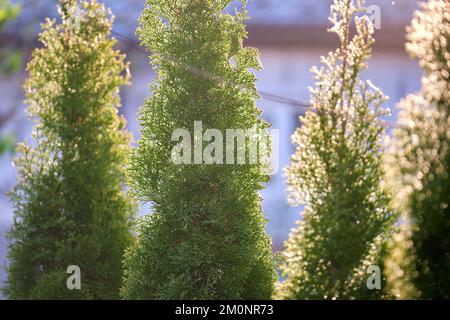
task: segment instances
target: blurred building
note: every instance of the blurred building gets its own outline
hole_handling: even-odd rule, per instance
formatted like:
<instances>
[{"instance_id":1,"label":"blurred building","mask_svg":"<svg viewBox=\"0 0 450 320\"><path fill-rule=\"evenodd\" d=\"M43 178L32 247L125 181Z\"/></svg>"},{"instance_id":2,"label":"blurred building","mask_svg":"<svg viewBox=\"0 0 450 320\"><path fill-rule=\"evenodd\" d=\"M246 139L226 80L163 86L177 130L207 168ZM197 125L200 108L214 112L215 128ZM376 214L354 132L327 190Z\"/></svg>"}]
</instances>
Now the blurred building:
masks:
<instances>
[{"instance_id":1,"label":"blurred building","mask_svg":"<svg viewBox=\"0 0 450 320\"><path fill-rule=\"evenodd\" d=\"M257 73L258 81L257 85L263 98L257 103L263 111L263 115L275 128L280 130L280 169L262 193L264 213L269 221L267 229L272 237L275 250L280 250L291 229L300 217L301 208L291 208L286 201L285 181L282 169L288 164L290 155L295 151L289 138L299 125L298 116L305 112L305 108L300 106L299 102L307 103L309 98L308 87L313 85L312 79L309 69L320 62L319 57L337 46L337 38L332 34L327 33L330 0L255 0L250 3L248 8L251 19L248 24L249 37L247 44L259 48L264 70ZM369 5L378 5L381 10L381 29L376 31L375 37L377 41L369 68L363 76L369 78L392 99L385 105L392 110L395 118L395 105L404 96L419 89L421 72L416 62L410 59L404 52L404 34L405 27L417 5L416 1L408 0L389 1L385 0L367 1ZM123 106L122 111L128 120L129 128L133 133L136 140L139 136L139 126L136 119L136 111L151 93L148 85L155 76L148 62L148 57L127 38L133 38L138 16L144 4L145 0L130 0L124 1L104 0L117 17L114 31L126 37L121 37L121 46L127 53L132 65L133 85L122 90ZM28 4L16 24L0 37L0 46L10 42L23 49L26 57L36 44L37 24L47 15L56 16L55 0L27 0ZM15 171L11 164L12 158L9 154L0 158L0 266L6 265L6 241L4 236L12 221L12 208L4 194L15 182ZM22 99L21 84L27 74L23 72L10 79L0 79L0 114L9 106ZM0 133L14 130L20 142L30 137L32 122L26 118L23 105L19 105L17 112L8 124L0 129ZM5 278L5 273L0 268L0 284ZM142 214L150 212L148 206L143 206Z\"/></svg>"}]
</instances>

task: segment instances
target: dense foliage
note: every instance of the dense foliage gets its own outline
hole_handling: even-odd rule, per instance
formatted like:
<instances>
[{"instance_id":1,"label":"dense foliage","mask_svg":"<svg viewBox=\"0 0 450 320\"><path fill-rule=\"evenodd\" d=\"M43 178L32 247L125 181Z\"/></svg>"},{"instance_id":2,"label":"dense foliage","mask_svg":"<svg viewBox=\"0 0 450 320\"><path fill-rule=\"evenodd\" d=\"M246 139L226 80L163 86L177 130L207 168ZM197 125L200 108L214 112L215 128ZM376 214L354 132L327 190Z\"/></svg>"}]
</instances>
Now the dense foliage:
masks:
<instances>
[{"instance_id":1,"label":"dense foliage","mask_svg":"<svg viewBox=\"0 0 450 320\"><path fill-rule=\"evenodd\" d=\"M246 18L245 8L234 16L222 13L231 0L180 0L176 1L148 0L141 17L138 34L144 46L152 52L152 62L158 76L152 86L153 96L147 100L140 113L142 135L130 158L129 169L131 187L134 193L141 201L154 203L152 212L139 223L137 240L127 253L125 258L126 276L122 293L126 299L269 299L273 291L274 271L271 259L270 241L264 230L265 222L261 208L261 201L258 191L269 178L263 169L266 164L206 164L204 159L196 164L175 164L170 156L177 142L171 141L172 134L179 128L187 129L193 137L195 121L202 121L203 129L217 129L225 135L227 129L267 128L267 124L262 121L255 103L256 98L255 77L247 68L260 69L257 49L242 47L246 32L243 22Z\"/></svg>"},{"instance_id":2,"label":"dense foliage","mask_svg":"<svg viewBox=\"0 0 450 320\"><path fill-rule=\"evenodd\" d=\"M413 57L418 58L424 71L422 91L406 98L401 104L401 112L392 143L392 148L387 163L388 177L394 196L394 207L404 214L404 224L393 242L390 255L386 262L387 275L392 293L399 298L450 299L450 210L449 206L450 190L450 2L443 0L430 0L416 13L411 26L408 30L408 37L407 49Z\"/></svg>"},{"instance_id":3,"label":"dense foliage","mask_svg":"<svg viewBox=\"0 0 450 320\"><path fill-rule=\"evenodd\" d=\"M381 260L387 233L394 217L387 208L388 198L382 187L381 152L384 130L378 116L385 114L381 106L385 98L382 92L369 81L360 80L360 73L366 68L373 43L373 26L366 15L360 18L357 14L364 11L363 1L335 0L331 8L331 21L333 25L330 31L336 33L340 39L341 47L322 59L324 67L313 69L317 86L312 90L311 107L300 120L302 125L295 133L292 139L297 148L286 171L291 203L304 204L305 208L298 226L287 241L281 268L286 279L279 285L277 298L292 299L340 299L377 298L382 295L381 290L369 290L367 285L369 266L376 265L382 268ZM355 34L351 39L350 28L354 20Z\"/></svg>"},{"instance_id":4,"label":"dense foliage","mask_svg":"<svg viewBox=\"0 0 450 320\"><path fill-rule=\"evenodd\" d=\"M75 1L61 1L60 15L63 21L58 25L55 20L47 20L42 26L43 30L39 37L43 47L35 50L28 68L30 76L25 85L29 114L36 122L33 134L35 142L31 145L22 144L18 148L19 154L15 162L19 174L18 181L11 195L15 210L14 223L10 233L8 280L3 290L10 299L118 299L122 273L122 256L131 239L129 220L135 207L123 192L124 172L123 166L124 152L130 141L130 135L124 131L125 121L118 114L117 108L120 104L119 87L126 83L124 56L114 49L115 41L110 36L112 21L108 11L96 1L82 1L81 15L73 17ZM66 271L72 264L81 268L81 290L69 290L65 282L69 276Z\"/></svg>"}]
</instances>

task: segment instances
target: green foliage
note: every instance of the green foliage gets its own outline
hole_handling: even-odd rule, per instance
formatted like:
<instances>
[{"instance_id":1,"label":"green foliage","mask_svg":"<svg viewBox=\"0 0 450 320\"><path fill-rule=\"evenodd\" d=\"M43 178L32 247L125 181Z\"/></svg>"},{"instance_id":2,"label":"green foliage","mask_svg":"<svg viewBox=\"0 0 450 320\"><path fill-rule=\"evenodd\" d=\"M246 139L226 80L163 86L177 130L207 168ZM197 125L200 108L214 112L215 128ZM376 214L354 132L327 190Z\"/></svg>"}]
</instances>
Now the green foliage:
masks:
<instances>
[{"instance_id":1,"label":"green foliage","mask_svg":"<svg viewBox=\"0 0 450 320\"><path fill-rule=\"evenodd\" d=\"M401 112L392 143L392 149L386 163L392 191L395 196L393 203L396 209L404 215L405 223L392 244L391 253L386 262L387 274L391 293L400 298L450 299L450 210L449 205L450 183L450 17L450 2L442 0L431 0L423 5L422 10L416 13L411 26L408 30L408 40L407 49L413 57L418 58L424 70L423 86L420 92L405 99L401 104Z\"/></svg>"},{"instance_id":2,"label":"green foliage","mask_svg":"<svg viewBox=\"0 0 450 320\"><path fill-rule=\"evenodd\" d=\"M16 142L14 135L10 134L3 137L0 136L0 155L1 155L8 152L14 152L15 148Z\"/></svg>"},{"instance_id":3,"label":"green foliage","mask_svg":"<svg viewBox=\"0 0 450 320\"><path fill-rule=\"evenodd\" d=\"M356 13L363 11L362 1L335 0L331 8L331 21L333 26L330 30L339 36L342 47L322 58L324 67L312 69L316 81L316 88L312 89L311 108L300 120L303 125L295 133L292 139L297 148L286 171L291 203L306 205L301 221L286 243L281 269L286 279L279 285L276 297L286 299L353 299L378 298L382 296L382 290L368 290L366 283L370 275L367 271L370 265L377 265L381 268L387 233L393 222L393 216L387 207L388 197L382 188L381 151L384 132L379 116L385 114L381 106L385 98L382 92L368 81L359 80L360 74L366 67L371 54L373 27L366 15L360 19ZM351 40L349 35L351 22L355 22L356 32Z\"/></svg>"},{"instance_id":4,"label":"green foliage","mask_svg":"<svg viewBox=\"0 0 450 320\"><path fill-rule=\"evenodd\" d=\"M25 85L29 105L28 110L30 117L37 120L33 134L36 148L23 144L18 147L19 155L15 162L19 175L19 181L10 195L15 207L14 224L10 232L8 279L3 291L10 299L114 299L119 297L122 273L122 259L124 250L131 243L130 220L135 207L123 191L125 176L123 165L124 156L131 137L124 129L126 120L118 116L117 108L120 104L119 87L127 83L127 77L121 74L128 68L121 53L113 49L115 42L109 35L112 25L108 10L94 0L82 2L83 13L80 17L79 28L74 28L70 9L75 1L64 1L60 11L62 23L58 24L53 20L46 20L40 37L43 47L34 51L32 59L28 66L30 76ZM69 291L66 286L66 268L71 265L78 265L81 269L82 291Z\"/></svg>"},{"instance_id":5,"label":"green foliage","mask_svg":"<svg viewBox=\"0 0 450 320\"><path fill-rule=\"evenodd\" d=\"M19 71L22 66L22 57L23 59L22 53L16 50L6 49L2 49L0 52L0 72L8 76L9 76Z\"/></svg>"},{"instance_id":6,"label":"green foliage","mask_svg":"<svg viewBox=\"0 0 450 320\"><path fill-rule=\"evenodd\" d=\"M12 5L9 0L0 0L0 29L2 29L7 22L16 18L20 11L20 6L18 5Z\"/></svg>"},{"instance_id":7,"label":"green foliage","mask_svg":"<svg viewBox=\"0 0 450 320\"><path fill-rule=\"evenodd\" d=\"M153 212L139 223L137 242L128 251L125 259L126 275L122 293L125 299L266 299L271 297L275 276L271 255L270 241L264 230L265 222L258 193L268 178L263 172L262 165L175 165L171 160L171 151L176 143L171 141L171 134L180 127L193 132L194 121L202 121L204 129L215 128L223 132L227 129L268 128L267 124L260 120L260 113L255 104L256 93L255 76L246 69L260 67L256 49L242 47L246 32L243 22L246 18L245 8L234 16L221 13L231 0L182 0L176 1L148 0L141 17L138 33L142 42L152 53L152 61L159 77L152 86L154 95L146 101L140 113L142 136L129 161L129 174L132 191L141 201L154 203Z\"/></svg>"},{"instance_id":8,"label":"green foliage","mask_svg":"<svg viewBox=\"0 0 450 320\"><path fill-rule=\"evenodd\" d=\"M9 75L20 70L22 63L22 56L20 52L11 49L5 46L0 48L0 73L5 75ZM9 0L0 0L0 31L2 30L7 22L12 20L16 18L20 11L20 7L18 5L14 5L10 4ZM15 148L15 137L11 134L4 136L0 136L0 156L7 152L13 152ZM2 114L0 114L1 119Z\"/></svg>"},{"instance_id":9,"label":"green foliage","mask_svg":"<svg viewBox=\"0 0 450 320\"><path fill-rule=\"evenodd\" d=\"M12 49L5 46L5 47L0 48L0 71L4 74L9 75L20 70L22 64L22 54L18 51ZM4 28L7 22L14 20L18 15L20 11L20 5L12 5L9 0L0 0L0 31Z\"/></svg>"}]
</instances>

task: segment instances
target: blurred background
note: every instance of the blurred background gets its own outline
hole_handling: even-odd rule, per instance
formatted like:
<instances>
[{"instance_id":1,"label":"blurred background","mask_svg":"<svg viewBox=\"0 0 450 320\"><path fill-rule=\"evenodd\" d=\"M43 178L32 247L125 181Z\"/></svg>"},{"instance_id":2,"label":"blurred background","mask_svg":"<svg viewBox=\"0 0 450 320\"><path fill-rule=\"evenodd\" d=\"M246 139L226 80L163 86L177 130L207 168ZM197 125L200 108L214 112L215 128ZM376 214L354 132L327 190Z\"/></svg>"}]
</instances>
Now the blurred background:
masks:
<instances>
[{"instance_id":1,"label":"blurred background","mask_svg":"<svg viewBox=\"0 0 450 320\"><path fill-rule=\"evenodd\" d=\"M257 73L257 86L261 94L258 105L263 111L263 117L280 131L280 170L272 179L265 190L261 192L264 212L268 220L267 230L273 240L273 247L276 252L281 249L301 211L301 207L290 207L286 200L285 181L282 168L286 166L294 149L289 138L299 125L298 116L304 113L309 97L308 87L313 85L309 69L320 62L320 56L337 47L337 39L334 34L327 33L330 0L253 0L248 5L249 16L247 45L260 49L263 70ZM25 67L32 50L39 45L37 38L40 28L39 24L47 17L57 17L57 0L12 0L11 3L20 5L20 12L9 12L10 17L19 14L14 19L4 23L6 0L0 0L0 287L5 279L7 244L5 234L12 222L12 207L6 194L16 182L16 172L12 164L15 142L29 140L33 122L27 118L23 101L22 83L27 76ZM384 106L392 110L392 116L385 122L389 132L395 118L396 112L395 107L400 99L420 88L421 71L417 62L408 57L404 50L405 29L420 1L410 0L368 0L366 5L377 5L381 10L381 29L376 30L374 53L368 70L364 72L364 78L369 78L391 98ZM140 47L134 35L139 15L146 0L98 0L111 8L116 18L113 35L119 40L118 47L126 53L131 64L133 86L124 87L121 91L123 106L120 111L127 118L128 128L133 134L135 140L139 139L139 124L136 119L136 114L144 99L152 94L148 86L155 76L149 64L148 54ZM141 214L149 213L149 207L143 204Z\"/></svg>"}]
</instances>

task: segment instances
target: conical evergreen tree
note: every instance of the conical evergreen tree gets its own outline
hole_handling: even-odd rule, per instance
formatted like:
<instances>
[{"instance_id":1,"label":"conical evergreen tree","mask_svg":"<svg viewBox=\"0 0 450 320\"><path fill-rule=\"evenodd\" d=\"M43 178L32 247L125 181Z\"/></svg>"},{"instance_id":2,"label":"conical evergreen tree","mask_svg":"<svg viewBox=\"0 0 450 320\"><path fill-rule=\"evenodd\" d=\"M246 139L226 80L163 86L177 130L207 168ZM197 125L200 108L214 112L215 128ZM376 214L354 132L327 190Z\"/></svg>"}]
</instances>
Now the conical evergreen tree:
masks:
<instances>
[{"instance_id":1,"label":"conical evergreen tree","mask_svg":"<svg viewBox=\"0 0 450 320\"><path fill-rule=\"evenodd\" d=\"M154 95L146 101L140 113L142 136L130 159L129 170L132 190L141 201L154 203L152 213L140 221L137 240L127 253L125 261L126 276L122 293L125 299L262 299L271 297L274 279L274 271L271 259L270 241L264 230L264 220L258 191L268 179L263 164L209 164L196 158L194 164L175 165L171 156L176 142L171 141L172 135L179 128L186 129L194 137L194 121L202 121L203 130L215 128L225 135L226 129L267 129L267 124L260 120L260 113L255 104L256 92L254 75L247 68L260 69L257 51L253 48L244 48L243 43L246 33L243 22L246 18L245 8L234 16L222 13L232 0L180 0L176 1L148 0L140 21L138 32L144 46L152 52L152 61L158 76L152 87ZM222 145L219 140L216 155ZM187 142L193 151L196 138L194 144ZM187 160L195 160L188 153Z\"/></svg>"},{"instance_id":2,"label":"conical evergreen tree","mask_svg":"<svg viewBox=\"0 0 450 320\"><path fill-rule=\"evenodd\" d=\"M312 69L316 80L316 88L312 89L311 108L300 120L302 125L291 138L298 147L286 171L291 203L304 204L305 208L297 229L290 235L283 255L284 259L281 268L286 278L279 286L276 298L293 299L331 299L376 298L381 295L381 290L368 290L367 281L371 275L369 266L376 265L382 268L381 260L387 231L392 221L392 216L387 208L388 198L381 187L381 142L384 131L378 117L386 112L380 107L385 98L382 92L369 81L359 80L360 74L366 67L373 43L373 26L367 16L358 17L356 13L364 11L363 1L335 0L331 8L331 21L333 25L330 31L336 33L340 39L341 47L322 59L324 67ZM353 19L356 27L356 34L350 40L350 27ZM376 281L369 283L376 286ZM373 275L377 276L375 267Z\"/></svg>"},{"instance_id":3,"label":"conical evergreen tree","mask_svg":"<svg viewBox=\"0 0 450 320\"><path fill-rule=\"evenodd\" d=\"M423 86L419 93L409 96L400 104L401 112L392 143L392 150L387 160L388 176L395 197L393 202L396 209L404 215L404 223L392 246L390 255L386 262L387 277L392 294L400 298L450 299L450 210L449 206L450 192L450 2L443 0L430 0L416 13L408 32L407 50L413 57L418 58L424 71Z\"/></svg>"},{"instance_id":4,"label":"conical evergreen tree","mask_svg":"<svg viewBox=\"0 0 450 320\"><path fill-rule=\"evenodd\" d=\"M114 49L115 41L110 36L112 22L109 11L96 1L83 1L79 12L74 10L75 1L61 1L60 13L62 20L60 24L48 19L39 38L44 47L35 50L28 68L30 75L25 87L29 105L28 112L36 121L34 132L35 147L24 145L18 146L19 155L15 163L19 173L19 180L11 195L15 208L14 224L10 232L8 279L4 291L10 299L114 299L119 297L122 273L122 260L124 249L131 243L130 220L135 207L123 192L124 182L123 157L131 138L124 130L125 122L117 113L120 104L119 87L127 83L128 77L123 75L125 69L124 56ZM67 274L68 266L79 266L81 273L81 290L68 290L67 281L71 274Z\"/></svg>"}]
</instances>

